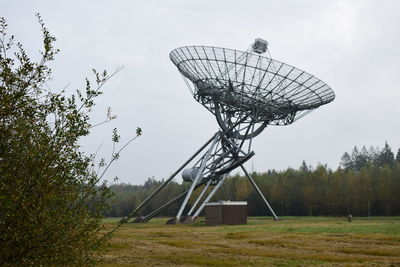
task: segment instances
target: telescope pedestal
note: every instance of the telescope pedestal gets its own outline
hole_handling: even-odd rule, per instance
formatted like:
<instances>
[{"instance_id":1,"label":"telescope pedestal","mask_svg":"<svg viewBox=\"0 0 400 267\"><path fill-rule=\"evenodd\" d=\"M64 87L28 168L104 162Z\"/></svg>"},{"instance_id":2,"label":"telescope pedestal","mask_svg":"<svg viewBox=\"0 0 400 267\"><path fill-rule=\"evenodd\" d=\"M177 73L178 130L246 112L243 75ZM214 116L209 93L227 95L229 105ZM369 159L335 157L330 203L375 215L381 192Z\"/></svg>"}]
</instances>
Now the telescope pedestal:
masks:
<instances>
[{"instance_id":1,"label":"telescope pedestal","mask_svg":"<svg viewBox=\"0 0 400 267\"><path fill-rule=\"evenodd\" d=\"M235 139L225 132L220 131L215 134L176 171L148 197L133 211L125 218L121 220L121 223L126 222L137 215L133 222L137 223L146 222L161 212L177 202L182 201L178 212L176 216L168 220L166 224L181 224L179 223L189 224L194 222L204 208L205 203L209 202L215 194L224 183L230 172L240 166L250 182L263 201L266 206L273 215L274 220L279 219L274 212L259 188L243 165L248 160L254 155L249 146L248 152L243 151L244 141ZM180 172L202 152L207 148L206 152L197 161L192 168L194 174L195 174L189 189L165 203L165 204L146 215L137 216L140 210L154 197ZM200 193L191 206L190 211L183 213L187 207L193 192L200 188L202 188ZM209 193L210 186L212 189Z\"/></svg>"}]
</instances>

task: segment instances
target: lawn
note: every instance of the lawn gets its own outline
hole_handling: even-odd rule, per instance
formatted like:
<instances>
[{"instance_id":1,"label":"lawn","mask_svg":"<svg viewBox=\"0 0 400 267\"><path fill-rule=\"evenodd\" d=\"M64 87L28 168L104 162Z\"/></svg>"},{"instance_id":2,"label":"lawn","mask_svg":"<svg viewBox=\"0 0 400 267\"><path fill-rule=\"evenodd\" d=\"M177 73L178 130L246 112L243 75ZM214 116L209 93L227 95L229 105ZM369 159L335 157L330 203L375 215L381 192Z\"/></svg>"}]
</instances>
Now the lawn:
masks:
<instances>
[{"instance_id":1,"label":"lawn","mask_svg":"<svg viewBox=\"0 0 400 267\"><path fill-rule=\"evenodd\" d=\"M285 217L280 221L274 221L270 218L260 217L248 218L248 225L238 225L206 226L202 218L193 225L165 225L167 218L156 218L147 223L135 224L131 223L123 225L113 236L109 250L105 253L105 261L98 266L249 266L302 266L306 265L341 266L400 266L400 217L353 218L353 222L347 222L347 218L309 217ZM103 221L107 228L111 229L116 223L118 219L107 219Z\"/></svg>"}]
</instances>

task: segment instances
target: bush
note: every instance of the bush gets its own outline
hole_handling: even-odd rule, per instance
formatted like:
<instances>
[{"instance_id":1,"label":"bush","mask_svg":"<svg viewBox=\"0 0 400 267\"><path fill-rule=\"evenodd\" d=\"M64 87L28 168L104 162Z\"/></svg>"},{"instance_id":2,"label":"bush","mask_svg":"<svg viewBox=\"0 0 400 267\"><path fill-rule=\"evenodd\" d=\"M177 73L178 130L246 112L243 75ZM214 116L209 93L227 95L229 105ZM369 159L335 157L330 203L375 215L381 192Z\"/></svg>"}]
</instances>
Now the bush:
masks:
<instances>
[{"instance_id":1,"label":"bush","mask_svg":"<svg viewBox=\"0 0 400 267\"><path fill-rule=\"evenodd\" d=\"M0 245L0 265L86 265L95 262L99 255L100 249L106 242L109 234L102 231L102 217L111 193L106 185L98 186L101 176L94 169L94 158L79 151L79 138L88 135L92 126L89 121L89 114L94 104L94 99L101 94L101 88L110 77L106 72L100 74L94 71L96 79L95 85L86 79L86 89L68 97L64 91L55 93L46 88L45 84L51 77L51 70L47 65L59 51L52 46L56 40L49 32L38 13L37 15L43 36L43 49L40 62L33 62L28 56L20 43L15 43L14 37L8 37L6 20L0 17ZM113 159L118 158L116 153Z\"/></svg>"}]
</instances>

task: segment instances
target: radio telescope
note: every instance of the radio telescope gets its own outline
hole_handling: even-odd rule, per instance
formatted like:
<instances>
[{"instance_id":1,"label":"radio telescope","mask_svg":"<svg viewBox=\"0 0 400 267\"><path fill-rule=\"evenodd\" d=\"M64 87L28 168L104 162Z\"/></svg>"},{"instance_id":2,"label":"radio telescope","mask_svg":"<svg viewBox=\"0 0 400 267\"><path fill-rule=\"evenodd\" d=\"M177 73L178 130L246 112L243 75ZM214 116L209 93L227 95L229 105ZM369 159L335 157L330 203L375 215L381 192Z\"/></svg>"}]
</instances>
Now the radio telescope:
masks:
<instances>
[{"instance_id":1,"label":"radio telescope","mask_svg":"<svg viewBox=\"0 0 400 267\"><path fill-rule=\"evenodd\" d=\"M279 218L275 213L259 188L243 164L255 154L251 149L252 139L258 135L269 125L287 125L292 123L319 107L334 100L335 96L333 90L325 83L311 74L294 67L271 58L268 48L268 42L262 39L256 39L254 43L245 51L208 46L187 46L174 49L170 54L170 58L182 75L194 98L215 116L220 128L214 135L161 185L126 217L121 221L125 222L134 217L136 222L144 222L149 220L165 209L177 202L181 201L180 208L176 216L167 223L193 222L203 209L205 205L214 195L224 182L231 171L239 167L241 168L275 220ZM141 209L181 171L184 180L191 183L187 191L173 198L160 207L146 215L140 213ZM190 202L194 190L200 190L198 196ZM191 167L187 167L191 162Z\"/></svg>"}]
</instances>

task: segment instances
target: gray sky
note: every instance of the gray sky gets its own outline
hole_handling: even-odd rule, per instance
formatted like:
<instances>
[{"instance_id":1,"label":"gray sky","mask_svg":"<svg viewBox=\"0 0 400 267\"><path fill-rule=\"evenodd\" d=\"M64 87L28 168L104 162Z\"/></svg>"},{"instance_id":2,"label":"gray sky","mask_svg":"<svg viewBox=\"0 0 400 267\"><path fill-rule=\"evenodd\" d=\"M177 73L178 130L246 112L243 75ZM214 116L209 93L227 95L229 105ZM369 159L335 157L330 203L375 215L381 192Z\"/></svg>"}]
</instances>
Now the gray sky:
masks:
<instances>
[{"instance_id":1,"label":"gray sky","mask_svg":"<svg viewBox=\"0 0 400 267\"><path fill-rule=\"evenodd\" d=\"M258 37L269 40L272 57L313 74L331 86L335 92L336 99L289 126L269 127L253 141L253 149L256 154L246 166L260 172L270 169L285 169L289 166L297 168L304 158L308 164L327 163L329 167L336 168L343 153L351 150L354 145L382 146L386 140L396 152L399 147L400 89L397 80L400 72L400 0L366 1L311 0L293 1L149 1L14 1L0 0L1 7L0 16L8 18L9 30L37 58L41 42L41 35L33 13L40 12L52 34L58 38L57 46L61 51L53 64L54 80L48 85L56 91L71 82L69 90L84 88L84 78L90 74L92 68L112 70L121 65L126 66L116 77L109 81L93 115L93 122L100 121L105 117L105 110L109 105L118 116L117 120L95 129L91 137L82 140L83 150L93 154L104 140L101 155L109 159L111 148L111 133L114 126L119 129L123 141L134 135L137 126L141 126L145 134L127 148L109 172L109 177L120 176L120 182L140 184L149 177L166 178L215 132L218 126L213 115L193 99L175 66L169 61L169 52L177 47L187 45L211 45L244 50Z\"/></svg>"}]
</instances>

